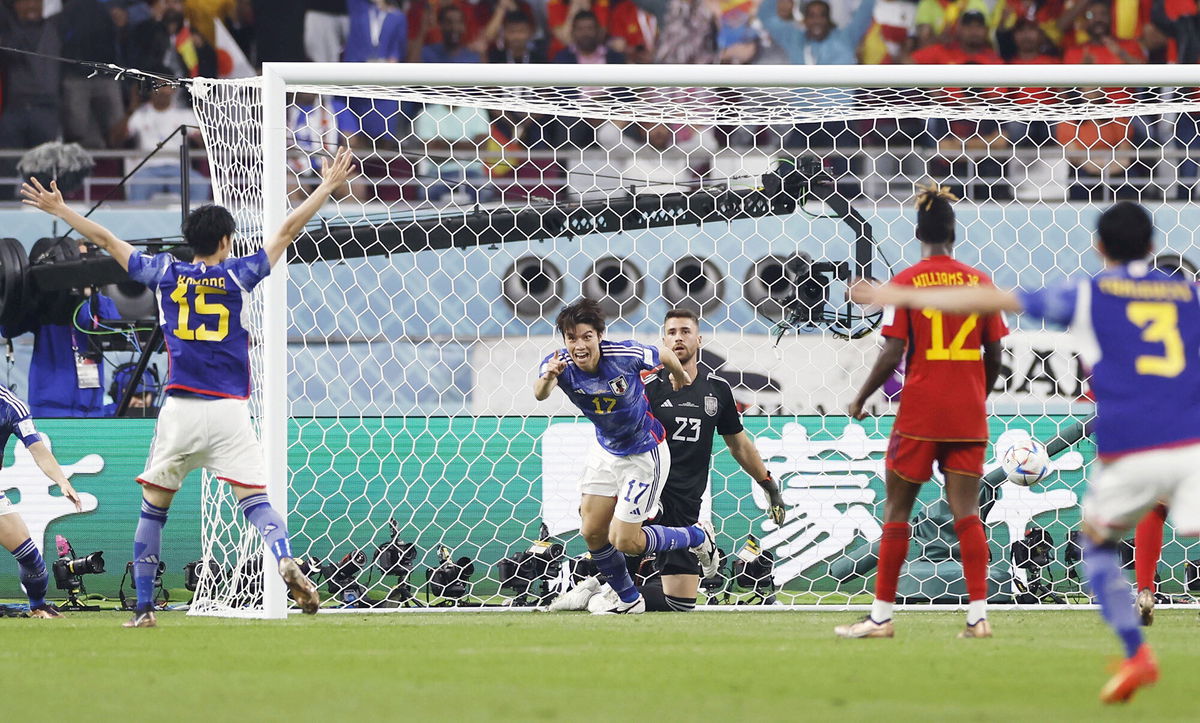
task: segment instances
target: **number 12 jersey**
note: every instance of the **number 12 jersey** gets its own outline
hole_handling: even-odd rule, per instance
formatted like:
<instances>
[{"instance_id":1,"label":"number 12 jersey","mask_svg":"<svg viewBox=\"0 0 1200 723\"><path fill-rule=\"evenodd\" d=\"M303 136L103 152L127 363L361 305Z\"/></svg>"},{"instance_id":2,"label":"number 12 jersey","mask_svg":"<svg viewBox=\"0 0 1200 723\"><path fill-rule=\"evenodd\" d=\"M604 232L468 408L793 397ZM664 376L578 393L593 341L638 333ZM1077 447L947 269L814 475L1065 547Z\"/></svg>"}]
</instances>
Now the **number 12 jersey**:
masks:
<instances>
[{"instance_id":1,"label":"number 12 jersey","mask_svg":"<svg viewBox=\"0 0 1200 723\"><path fill-rule=\"evenodd\" d=\"M251 390L249 355L250 335L245 327L249 293L270 273L271 267L266 252L261 250L253 255L228 259L217 266L180 261L165 253L154 255L135 253L130 257L128 269L130 278L146 285L155 292L168 353L169 371L165 392L202 397L247 399Z\"/></svg>"},{"instance_id":2,"label":"number 12 jersey","mask_svg":"<svg viewBox=\"0 0 1200 723\"><path fill-rule=\"evenodd\" d=\"M905 377L894 427L895 434L916 439L953 442L985 442L989 439L986 415L986 377L981 346L998 341L1009 333L1002 314L960 315L929 309L896 309L889 307L885 312L882 335L907 341ZM891 283L921 288L991 286L991 279L987 275L948 256L936 255L924 259L896 276Z\"/></svg>"}]
</instances>

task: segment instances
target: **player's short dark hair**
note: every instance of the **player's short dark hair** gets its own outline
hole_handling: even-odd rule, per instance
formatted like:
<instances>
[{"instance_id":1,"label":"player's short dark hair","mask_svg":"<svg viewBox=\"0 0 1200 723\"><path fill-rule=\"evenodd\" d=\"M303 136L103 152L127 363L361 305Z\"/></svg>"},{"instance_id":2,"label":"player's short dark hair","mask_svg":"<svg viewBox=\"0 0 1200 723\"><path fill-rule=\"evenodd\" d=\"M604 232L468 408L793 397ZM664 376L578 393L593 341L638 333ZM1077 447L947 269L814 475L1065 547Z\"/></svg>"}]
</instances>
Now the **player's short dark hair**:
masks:
<instances>
[{"instance_id":1,"label":"player's short dark hair","mask_svg":"<svg viewBox=\"0 0 1200 723\"><path fill-rule=\"evenodd\" d=\"M951 203L956 197L943 187L934 184L928 187L921 187L918 191L916 202L917 207L916 238L924 243L935 244L952 244L956 237L956 225L955 216Z\"/></svg>"},{"instance_id":2,"label":"player's short dark hair","mask_svg":"<svg viewBox=\"0 0 1200 723\"><path fill-rule=\"evenodd\" d=\"M1097 234L1103 253L1110 259L1120 262L1126 262L1144 259L1151 253L1153 246L1153 220L1148 210L1140 204L1130 201L1122 201L1115 204L1102 213L1097 222Z\"/></svg>"},{"instance_id":3,"label":"player's short dark hair","mask_svg":"<svg viewBox=\"0 0 1200 723\"><path fill-rule=\"evenodd\" d=\"M224 207L213 204L207 204L190 211L181 228L185 242L193 251L196 256L209 256L217 251L221 239L227 236L231 237L236 231L236 222L231 213Z\"/></svg>"},{"instance_id":4,"label":"player's short dark hair","mask_svg":"<svg viewBox=\"0 0 1200 723\"><path fill-rule=\"evenodd\" d=\"M676 307L666 312L663 322L664 326L670 319L677 318L684 318L692 320L698 328L700 322L698 314L694 311L686 308Z\"/></svg>"},{"instance_id":5,"label":"player's short dark hair","mask_svg":"<svg viewBox=\"0 0 1200 723\"><path fill-rule=\"evenodd\" d=\"M579 324L587 324L602 334L605 329L605 314L598 301L584 297L574 303L563 308L556 319L556 328L564 337L568 329L573 329Z\"/></svg>"},{"instance_id":6,"label":"player's short dark hair","mask_svg":"<svg viewBox=\"0 0 1200 723\"><path fill-rule=\"evenodd\" d=\"M802 15L808 12L809 8L817 5L824 6L827 15L831 15L831 10L829 2L826 0L808 0L804 2L802 8Z\"/></svg>"},{"instance_id":7,"label":"player's short dark hair","mask_svg":"<svg viewBox=\"0 0 1200 723\"><path fill-rule=\"evenodd\" d=\"M448 15L453 12L457 12L465 15L460 7L456 4L450 3L452 4L443 5L439 10L437 14L437 20L439 23L444 22Z\"/></svg>"}]
</instances>

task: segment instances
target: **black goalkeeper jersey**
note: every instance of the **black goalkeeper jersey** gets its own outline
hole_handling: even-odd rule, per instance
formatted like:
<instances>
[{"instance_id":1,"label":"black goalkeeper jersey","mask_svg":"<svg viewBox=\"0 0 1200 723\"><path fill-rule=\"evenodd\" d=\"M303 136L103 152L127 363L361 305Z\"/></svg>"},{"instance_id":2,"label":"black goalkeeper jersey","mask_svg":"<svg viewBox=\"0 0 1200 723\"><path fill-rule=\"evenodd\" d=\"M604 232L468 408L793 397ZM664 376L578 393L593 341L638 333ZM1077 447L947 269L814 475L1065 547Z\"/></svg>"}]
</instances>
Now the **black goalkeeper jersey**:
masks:
<instances>
[{"instance_id":1,"label":"black goalkeeper jersey","mask_svg":"<svg viewBox=\"0 0 1200 723\"><path fill-rule=\"evenodd\" d=\"M668 373L664 368L646 379L645 387L653 415L664 425L671 456L670 470L661 497L662 512L654 521L671 526L688 525L697 523L703 495L709 483L714 434L728 435L740 432L743 428L729 383L716 375L700 372L698 379L680 391L673 391Z\"/></svg>"}]
</instances>

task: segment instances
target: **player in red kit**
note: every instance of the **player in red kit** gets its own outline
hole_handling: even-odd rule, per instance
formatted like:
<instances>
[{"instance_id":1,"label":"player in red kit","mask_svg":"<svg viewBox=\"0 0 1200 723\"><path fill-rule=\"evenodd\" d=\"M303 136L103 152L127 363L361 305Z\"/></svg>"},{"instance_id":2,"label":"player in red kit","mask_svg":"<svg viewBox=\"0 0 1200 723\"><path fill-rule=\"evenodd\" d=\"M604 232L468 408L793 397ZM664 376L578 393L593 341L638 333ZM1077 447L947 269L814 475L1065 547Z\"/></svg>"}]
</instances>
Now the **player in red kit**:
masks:
<instances>
[{"instance_id":1,"label":"player in red kit","mask_svg":"<svg viewBox=\"0 0 1200 723\"><path fill-rule=\"evenodd\" d=\"M988 546L978 511L979 487L988 439L985 400L1000 371L1000 341L1008 332L1002 314L960 315L931 310L887 308L883 328L885 346L849 410L851 418L864 419L866 401L888 379L903 358L906 362L905 380L886 458L886 499L872 614L853 624L836 627L838 637L893 637L892 614L899 574L909 547L909 519L921 485L931 478L935 460L944 476L946 498L954 517L969 600L966 628L958 637L973 638L992 636L986 616ZM921 188L917 197L916 238L921 241L923 260L897 275L892 283L922 288L991 285L989 276L952 258L956 219L950 202L957 199L941 187Z\"/></svg>"}]
</instances>

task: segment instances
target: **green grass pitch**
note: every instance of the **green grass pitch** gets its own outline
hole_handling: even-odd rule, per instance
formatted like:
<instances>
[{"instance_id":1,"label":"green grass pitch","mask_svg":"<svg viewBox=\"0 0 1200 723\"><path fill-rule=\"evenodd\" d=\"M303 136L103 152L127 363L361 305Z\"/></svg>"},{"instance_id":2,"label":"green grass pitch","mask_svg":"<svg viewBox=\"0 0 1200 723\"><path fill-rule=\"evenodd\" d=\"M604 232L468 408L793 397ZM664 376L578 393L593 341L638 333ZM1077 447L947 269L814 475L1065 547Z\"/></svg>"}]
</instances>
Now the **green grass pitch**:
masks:
<instances>
[{"instance_id":1,"label":"green grass pitch","mask_svg":"<svg viewBox=\"0 0 1200 723\"><path fill-rule=\"evenodd\" d=\"M855 615L830 612L704 612L631 617L508 613L326 615L275 622L190 618L178 613L160 614L158 629L120 629L125 613L71 613L65 621L0 619L0 676L5 720L321 721L340 720L476 720L827 721L1197 720L1196 687L1200 661L1200 627L1195 610L1161 611L1148 635L1160 658L1163 679L1125 706L1105 709L1095 699L1118 645L1093 611L993 612L994 640L955 640L963 620L959 613L910 612L897 616L897 639L848 641L833 639L831 627Z\"/></svg>"}]
</instances>

